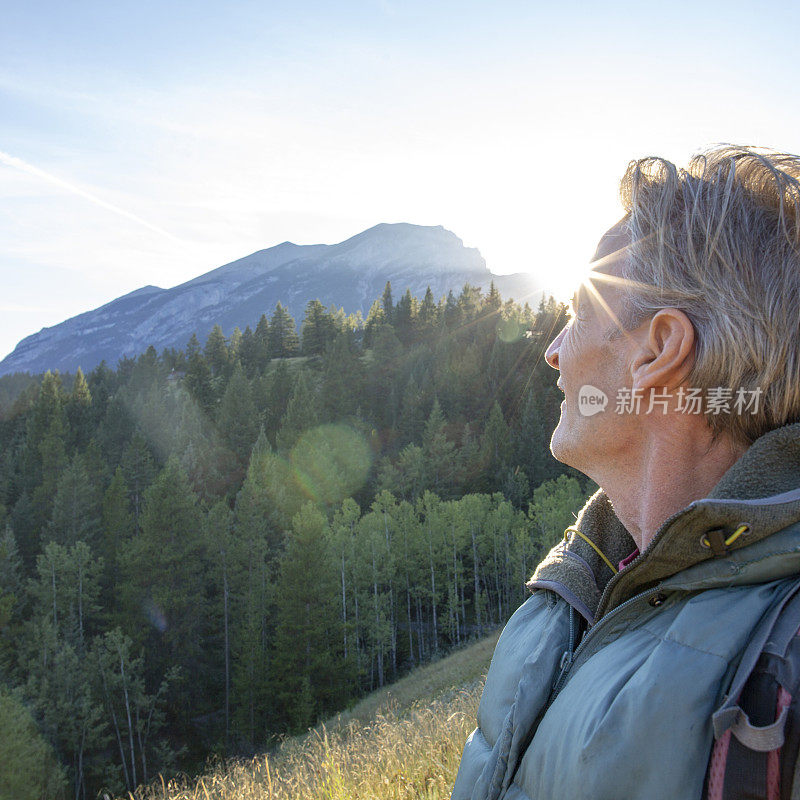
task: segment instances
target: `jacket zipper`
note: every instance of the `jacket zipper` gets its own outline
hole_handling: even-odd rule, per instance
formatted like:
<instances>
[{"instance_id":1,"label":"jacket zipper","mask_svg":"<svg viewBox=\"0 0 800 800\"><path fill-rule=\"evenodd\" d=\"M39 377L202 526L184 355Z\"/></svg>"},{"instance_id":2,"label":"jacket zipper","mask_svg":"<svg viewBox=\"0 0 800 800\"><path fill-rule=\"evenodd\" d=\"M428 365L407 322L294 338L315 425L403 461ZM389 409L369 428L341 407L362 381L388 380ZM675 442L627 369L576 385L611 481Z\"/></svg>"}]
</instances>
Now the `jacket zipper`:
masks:
<instances>
[{"instance_id":1,"label":"jacket zipper","mask_svg":"<svg viewBox=\"0 0 800 800\"><path fill-rule=\"evenodd\" d=\"M642 599L650 594L656 594L660 591L657 585L625 601L599 620L592 628L586 631L576 650L572 651L572 637L570 641L570 650L565 651L561 663L561 669L544 712L550 707L563 687L570 669L586 646L592 636L605 622L627 606ZM570 610L571 636L572 634L572 606Z\"/></svg>"},{"instance_id":2,"label":"jacket zipper","mask_svg":"<svg viewBox=\"0 0 800 800\"><path fill-rule=\"evenodd\" d=\"M546 706L545 713L560 692L564 685L569 672L594 632L608 619L627 606L651 594L656 594L659 590L657 586L646 590L628 599L601 617L596 624L586 631L577 649L573 650L573 631L572 606L570 606L570 646L562 656L559 673ZM646 548L629 564L627 569L631 568L643 558L666 532L675 520L695 509L697 501L693 501L686 507L680 510L663 522ZM607 583L601 596L597 609L599 613L622 573L617 573Z\"/></svg>"},{"instance_id":3,"label":"jacket zipper","mask_svg":"<svg viewBox=\"0 0 800 800\"><path fill-rule=\"evenodd\" d=\"M624 572L619 572L612 577L605 586L598 604L596 613L600 613L603 607L620 576L628 572L634 565L638 564L651 549L662 537L675 520L686 514L695 508L697 501L693 501L691 504L680 510L664 521L655 534L646 548L629 564ZM631 600L643 595L638 595L617 607L618 609ZM595 624L599 625L604 616ZM613 609L609 614L617 610Z\"/></svg>"}]
</instances>

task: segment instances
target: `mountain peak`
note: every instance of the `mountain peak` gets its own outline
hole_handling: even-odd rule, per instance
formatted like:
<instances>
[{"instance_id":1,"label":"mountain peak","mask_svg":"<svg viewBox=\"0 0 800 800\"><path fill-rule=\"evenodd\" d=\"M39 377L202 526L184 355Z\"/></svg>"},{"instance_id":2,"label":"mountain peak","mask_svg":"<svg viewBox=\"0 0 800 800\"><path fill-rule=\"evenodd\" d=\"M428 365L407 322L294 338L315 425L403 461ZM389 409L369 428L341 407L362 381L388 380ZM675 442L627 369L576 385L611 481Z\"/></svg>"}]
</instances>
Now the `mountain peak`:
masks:
<instances>
[{"instance_id":1,"label":"mountain peak","mask_svg":"<svg viewBox=\"0 0 800 800\"><path fill-rule=\"evenodd\" d=\"M453 233L440 225L434 226L426 226L403 222L395 223L380 223L346 240L342 244L355 240L371 239L376 238L384 239L388 238L435 241L453 241L463 245L462 240Z\"/></svg>"},{"instance_id":2,"label":"mountain peak","mask_svg":"<svg viewBox=\"0 0 800 800\"><path fill-rule=\"evenodd\" d=\"M0 375L17 371L41 372L50 369L73 372L80 365L86 372L103 360L113 365L122 357L139 355L151 344L157 349L185 346L193 332L203 341L216 323L228 334L236 327L255 326L262 314L270 315L278 301L288 308L299 326L307 303L313 299L366 315L372 302L380 297L386 283L390 280L398 297L407 289L421 299L429 285L437 299L467 283L487 289L493 278L502 294L506 286L517 299L530 292L523 276L493 276L477 248L466 248L460 238L442 226L424 226L400 222L380 223L338 244L298 245L289 241L250 254L170 289L145 286L97 308L25 338L0 364Z\"/></svg>"}]
</instances>

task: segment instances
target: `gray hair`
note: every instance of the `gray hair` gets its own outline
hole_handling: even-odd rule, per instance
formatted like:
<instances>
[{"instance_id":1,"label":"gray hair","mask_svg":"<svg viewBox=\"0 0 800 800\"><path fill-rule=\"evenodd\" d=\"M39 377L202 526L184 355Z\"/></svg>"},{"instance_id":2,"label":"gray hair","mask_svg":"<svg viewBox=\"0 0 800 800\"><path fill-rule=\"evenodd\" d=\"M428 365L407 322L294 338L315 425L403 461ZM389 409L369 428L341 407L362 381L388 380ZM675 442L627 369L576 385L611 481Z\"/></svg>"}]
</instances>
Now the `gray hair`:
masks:
<instances>
[{"instance_id":1,"label":"gray hair","mask_svg":"<svg viewBox=\"0 0 800 800\"><path fill-rule=\"evenodd\" d=\"M725 387L733 393L761 391L758 412L707 414L707 419L715 435L727 433L740 442L749 443L770 430L800 419L800 156L749 147L721 145L693 157L685 170L664 159L651 157L630 162L620 186L630 244L622 276L630 282L623 305L622 326L632 329L661 308L674 307L686 312L696 331L695 362L687 382L706 393L713 387Z\"/></svg>"}]
</instances>

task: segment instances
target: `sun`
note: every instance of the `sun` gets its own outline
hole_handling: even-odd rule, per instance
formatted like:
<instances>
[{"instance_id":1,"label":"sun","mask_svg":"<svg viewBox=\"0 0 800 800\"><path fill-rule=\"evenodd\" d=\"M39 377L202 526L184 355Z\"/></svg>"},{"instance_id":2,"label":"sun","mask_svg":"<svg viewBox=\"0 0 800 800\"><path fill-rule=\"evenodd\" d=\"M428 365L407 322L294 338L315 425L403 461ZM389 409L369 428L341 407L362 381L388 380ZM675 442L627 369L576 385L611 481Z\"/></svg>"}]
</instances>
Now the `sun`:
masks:
<instances>
[{"instance_id":1,"label":"sun","mask_svg":"<svg viewBox=\"0 0 800 800\"><path fill-rule=\"evenodd\" d=\"M566 303L589 277L596 248L603 235L621 219L623 213L618 196L612 192L584 203L569 203L557 195L543 196L517 190L517 195L510 185L502 203L493 208L484 204L480 218L472 217L462 230L468 231L469 244L478 246L490 270L496 274L529 273L534 292L529 300L533 306L544 295Z\"/></svg>"}]
</instances>

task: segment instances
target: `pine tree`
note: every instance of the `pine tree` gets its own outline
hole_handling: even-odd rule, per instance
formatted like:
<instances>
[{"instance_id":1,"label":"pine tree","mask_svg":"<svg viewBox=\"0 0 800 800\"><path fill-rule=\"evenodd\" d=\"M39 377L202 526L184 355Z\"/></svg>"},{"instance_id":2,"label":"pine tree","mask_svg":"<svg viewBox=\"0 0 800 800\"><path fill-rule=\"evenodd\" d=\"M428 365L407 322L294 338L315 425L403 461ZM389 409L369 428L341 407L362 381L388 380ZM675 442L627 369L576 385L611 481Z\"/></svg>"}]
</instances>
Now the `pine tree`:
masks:
<instances>
[{"instance_id":1,"label":"pine tree","mask_svg":"<svg viewBox=\"0 0 800 800\"><path fill-rule=\"evenodd\" d=\"M427 463L425 453L422 448L414 444L408 444L399 454L394 465L386 461L378 473L378 487L380 491L386 491L413 502L423 491L427 484Z\"/></svg>"},{"instance_id":2,"label":"pine tree","mask_svg":"<svg viewBox=\"0 0 800 800\"><path fill-rule=\"evenodd\" d=\"M185 472L172 456L144 495L140 534L129 541L121 554L124 578L122 592L127 630L136 632L147 644L148 672L155 678L163 678L171 666L177 665L183 669L185 682L184 714L191 713L191 703L199 697L198 671L202 652L201 632L204 615L204 560L200 509ZM150 625L143 630L141 625L142 609L146 610Z\"/></svg>"},{"instance_id":3,"label":"pine tree","mask_svg":"<svg viewBox=\"0 0 800 800\"><path fill-rule=\"evenodd\" d=\"M92 406L92 397L82 370L78 366L73 384L72 390L65 403L65 412L69 434L68 448L72 449L86 444L91 437L91 429L93 421Z\"/></svg>"},{"instance_id":4,"label":"pine tree","mask_svg":"<svg viewBox=\"0 0 800 800\"><path fill-rule=\"evenodd\" d=\"M157 773L170 766L171 756L170 748L157 738L165 720L163 706L170 684L178 679L175 672L170 672L154 694L148 694L146 690L143 658L133 656L133 642L118 628L114 628L95 640L89 667L94 671L97 695L101 697L106 720L112 730L108 749L121 770L125 789L132 793L139 784L146 784ZM106 781L108 772L106 764Z\"/></svg>"},{"instance_id":5,"label":"pine tree","mask_svg":"<svg viewBox=\"0 0 800 800\"><path fill-rule=\"evenodd\" d=\"M375 300L370 308L364 327L364 348L371 348L374 344L378 330L387 324L386 317L381 301Z\"/></svg>"},{"instance_id":6,"label":"pine tree","mask_svg":"<svg viewBox=\"0 0 800 800\"><path fill-rule=\"evenodd\" d=\"M449 496L453 489L456 473L455 445L446 436L446 419L436 398L424 429L425 481L426 486L440 496Z\"/></svg>"},{"instance_id":7,"label":"pine tree","mask_svg":"<svg viewBox=\"0 0 800 800\"><path fill-rule=\"evenodd\" d=\"M35 452L48 431L56 424L63 429L64 425L62 384L59 374L47 371L43 377L36 401L27 419L27 440L30 448Z\"/></svg>"},{"instance_id":8,"label":"pine tree","mask_svg":"<svg viewBox=\"0 0 800 800\"><path fill-rule=\"evenodd\" d=\"M263 413L264 424L268 435L273 441L281 421L286 412L293 390L293 379L285 360L279 360L275 368L267 377L266 406Z\"/></svg>"},{"instance_id":9,"label":"pine tree","mask_svg":"<svg viewBox=\"0 0 800 800\"><path fill-rule=\"evenodd\" d=\"M257 325L253 336L254 346L254 354L253 359L254 367L257 373L263 373L269 365L270 357L270 346L269 341L270 337L269 324L266 314L262 314Z\"/></svg>"},{"instance_id":10,"label":"pine tree","mask_svg":"<svg viewBox=\"0 0 800 800\"><path fill-rule=\"evenodd\" d=\"M272 454L266 436L262 430L253 449L245 482L236 499L234 518L232 553L237 557L232 561L231 581L233 626L230 633L231 665L231 722L238 736L253 746L259 744L274 703L269 697L268 650L272 645L274 621L273 604L277 563L283 548L284 529L287 525L284 514L286 485L285 474L279 469L282 462Z\"/></svg>"},{"instance_id":11,"label":"pine tree","mask_svg":"<svg viewBox=\"0 0 800 800\"><path fill-rule=\"evenodd\" d=\"M451 289L447 295L444 307L442 311L446 327L450 331L454 331L461 326L464 320L462 310Z\"/></svg>"},{"instance_id":12,"label":"pine tree","mask_svg":"<svg viewBox=\"0 0 800 800\"><path fill-rule=\"evenodd\" d=\"M66 548L54 542L48 543L37 558L36 577L30 588L30 597L32 601L32 624L45 620L51 627L54 635L71 646L80 655L85 653L90 638L96 631L100 623L99 580L103 567L103 561L95 557L90 547L81 540Z\"/></svg>"},{"instance_id":13,"label":"pine tree","mask_svg":"<svg viewBox=\"0 0 800 800\"><path fill-rule=\"evenodd\" d=\"M258 415L252 397L251 386L240 366L234 372L220 403L217 427L224 441L236 457L237 469L243 473L252 447L258 432Z\"/></svg>"},{"instance_id":14,"label":"pine tree","mask_svg":"<svg viewBox=\"0 0 800 800\"><path fill-rule=\"evenodd\" d=\"M247 325L242 335L238 351L239 360L246 376L250 379L254 378L259 373L256 363L256 346L254 334L249 325Z\"/></svg>"},{"instance_id":15,"label":"pine tree","mask_svg":"<svg viewBox=\"0 0 800 800\"><path fill-rule=\"evenodd\" d=\"M38 730L35 720L18 692L12 692L2 686L0 690L0 752L4 753L0 764L0 796L17 800L39 800L45 798L61 796L65 789L66 777L51 746L46 742Z\"/></svg>"},{"instance_id":16,"label":"pine tree","mask_svg":"<svg viewBox=\"0 0 800 800\"><path fill-rule=\"evenodd\" d=\"M122 551L134 534L134 519L130 509L129 494L121 466L117 468L103 498L100 543L97 551L104 560L106 567L104 575L104 605L108 608L113 608L116 604L116 592L120 579L119 558Z\"/></svg>"},{"instance_id":17,"label":"pine tree","mask_svg":"<svg viewBox=\"0 0 800 800\"><path fill-rule=\"evenodd\" d=\"M482 300L480 289L469 284L465 284L458 298L458 304L460 311L462 324L471 322L479 317L481 312Z\"/></svg>"},{"instance_id":18,"label":"pine tree","mask_svg":"<svg viewBox=\"0 0 800 800\"><path fill-rule=\"evenodd\" d=\"M37 531L43 527L50 515L58 477L66 464L66 427L60 376L47 372L43 378L36 401L27 419L26 439L22 467L22 489L27 490L32 508L32 527Z\"/></svg>"},{"instance_id":19,"label":"pine tree","mask_svg":"<svg viewBox=\"0 0 800 800\"><path fill-rule=\"evenodd\" d=\"M228 344L228 355L226 375L236 368L236 364L241 364L241 350L243 334L239 327L235 326Z\"/></svg>"},{"instance_id":20,"label":"pine tree","mask_svg":"<svg viewBox=\"0 0 800 800\"><path fill-rule=\"evenodd\" d=\"M437 329L438 315L438 310L430 286L428 286L422 302L419 307L418 315L419 331L423 337L428 337Z\"/></svg>"},{"instance_id":21,"label":"pine tree","mask_svg":"<svg viewBox=\"0 0 800 800\"><path fill-rule=\"evenodd\" d=\"M328 349L336 332L336 326L333 318L319 300L308 301L302 326L302 348L303 354L308 356L321 355Z\"/></svg>"},{"instance_id":22,"label":"pine tree","mask_svg":"<svg viewBox=\"0 0 800 800\"><path fill-rule=\"evenodd\" d=\"M135 362L132 366L127 389L132 394L142 394L156 389L162 381L165 373L159 359L155 348L151 345Z\"/></svg>"},{"instance_id":23,"label":"pine tree","mask_svg":"<svg viewBox=\"0 0 800 800\"><path fill-rule=\"evenodd\" d=\"M124 449L136 430L129 405L123 400L121 391L110 398L96 434L97 439L109 464L115 465L120 462Z\"/></svg>"},{"instance_id":24,"label":"pine tree","mask_svg":"<svg viewBox=\"0 0 800 800\"><path fill-rule=\"evenodd\" d=\"M489 314L497 312L502 308L502 299L499 292L496 287L493 279L490 284L490 288L489 292L485 297L483 302L484 308Z\"/></svg>"},{"instance_id":25,"label":"pine tree","mask_svg":"<svg viewBox=\"0 0 800 800\"><path fill-rule=\"evenodd\" d=\"M348 695L348 677L342 650L342 630L338 604L338 583L336 567L329 546L325 517L310 503L304 506L292 521L292 530L281 562L276 594L277 601L275 643L272 660L272 673L276 695L285 713L285 723L290 730L302 730L337 707ZM314 593L308 592L308 565L314 563Z\"/></svg>"},{"instance_id":26,"label":"pine tree","mask_svg":"<svg viewBox=\"0 0 800 800\"><path fill-rule=\"evenodd\" d=\"M201 352L201 348L200 343L195 332L193 332L186 346L186 357L188 361L191 357Z\"/></svg>"},{"instance_id":27,"label":"pine tree","mask_svg":"<svg viewBox=\"0 0 800 800\"><path fill-rule=\"evenodd\" d=\"M94 546L98 544L100 524L100 498L98 490L90 480L80 457L76 457L59 477L50 520L46 537L63 545L71 546L80 540Z\"/></svg>"},{"instance_id":28,"label":"pine tree","mask_svg":"<svg viewBox=\"0 0 800 800\"><path fill-rule=\"evenodd\" d=\"M478 490L478 481L482 467L480 443L474 435L470 424L466 423L462 432L461 441L458 456L459 475L458 480L461 486L463 495Z\"/></svg>"},{"instance_id":29,"label":"pine tree","mask_svg":"<svg viewBox=\"0 0 800 800\"><path fill-rule=\"evenodd\" d=\"M271 358L283 358L295 356L299 350L299 341L294 320L282 304L278 301L270 322L269 347L269 354Z\"/></svg>"},{"instance_id":30,"label":"pine tree","mask_svg":"<svg viewBox=\"0 0 800 800\"><path fill-rule=\"evenodd\" d=\"M408 288L397 304L394 313L394 324L396 333L398 337L405 345L414 342L418 320L418 300L413 296Z\"/></svg>"},{"instance_id":31,"label":"pine tree","mask_svg":"<svg viewBox=\"0 0 800 800\"><path fill-rule=\"evenodd\" d=\"M28 663L28 677L25 693L36 710L40 729L44 737L52 743L61 760L68 768L68 779L71 795L77 799L91 797L88 788L92 779L99 780L104 766L91 756L103 750L110 740L102 703L92 690L90 667L86 658L70 643L56 636L45 620L34 627L30 640L37 650Z\"/></svg>"},{"instance_id":32,"label":"pine tree","mask_svg":"<svg viewBox=\"0 0 800 800\"><path fill-rule=\"evenodd\" d=\"M398 425L399 439L401 444L417 443L421 441L425 423L425 419L423 410L424 404L424 397L413 375L409 379L404 391L401 403Z\"/></svg>"},{"instance_id":33,"label":"pine tree","mask_svg":"<svg viewBox=\"0 0 800 800\"><path fill-rule=\"evenodd\" d=\"M90 406L92 402L92 396L80 365L76 371L75 377L70 395L70 400L74 401L77 405L84 407Z\"/></svg>"},{"instance_id":34,"label":"pine tree","mask_svg":"<svg viewBox=\"0 0 800 800\"><path fill-rule=\"evenodd\" d=\"M215 377L223 374L227 367L229 360L229 354L226 339L220 326L217 323L212 329L205 344L204 353L206 361Z\"/></svg>"},{"instance_id":35,"label":"pine tree","mask_svg":"<svg viewBox=\"0 0 800 800\"><path fill-rule=\"evenodd\" d=\"M336 336L325 358L323 378L320 393L323 416L332 422L356 415L363 393L365 376L363 363L356 350L350 332L344 332Z\"/></svg>"},{"instance_id":36,"label":"pine tree","mask_svg":"<svg viewBox=\"0 0 800 800\"><path fill-rule=\"evenodd\" d=\"M34 565L36 556L40 550L40 525L38 521L35 507L27 492L23 491L15 504L10 518L11 526L15 533L16 539L26 570L30 570Z\"/></svg>"},{"instance_id":37,"label":"pine tree","mask_svg":"<svg viewBox=\"0 0 800 800\"><path fill-rule=\"evenodd\" d=\"M215 402L215 396L213 387L211 370L205 356L199 348L199 342L197 347L192 347L187 359L187 372L184 383L191 396L197 403L202 411L208 414L213 409ZM194 333L192 337L196 343Z\"/></svg>"},{"instance_id":38,"label":"pine tree","mask_svg":"<svg viewBox=\"0 0 800 800\"><path fill-rule=\"evenodd\" d=\"M385 323L390 325L394 324L395 314L395 309L392 296L392 290L391 283L387 280L381 300L381 305L383 310Z\"/></svg>"},{"instance_id":39,"label":"pine tree","mask_svg":"<svg viewBox=\"0 0 800 800\"><path fill-rule=\"evenodd\" d=\"M276 444L279 450L289 451L293 447L302 433L318 423L318 406L315 388L308 373L302 370L298 375L290 401L276 436Z\"/></svg>"},{"instance_id":40,"label":"pine tree","mask_svg":"<svg viewBox=\"0 0 800 800\"><path fill-rule=\"evenodd\" d=\"M283 531L289 523L284 511L287 503L286 492L286 476L280 466L282 462L272 452L264 430L262 428L253 447L244 483L236 498L235 513L235 522L237 534L243 539L263 540L270 563L275 564L283 544Z\"/></svg>"},{"instance_id":41,"label":"pine tree","mask_svg":"<svg viewBox=\"0 0 800 800\"><path fill-rule=\"evenodd\" d=\"M233 515L226 503L219 501L211 508L206 518L206 526L207 547L215 567L210 570L211 583L216 589L213 596L217 601L216 615L222 618L222 656L224 675L224 706L225 732L224 739L226 751L229 746L230 737L231 681L231 630L232 584L235 589L235 579L240 557L233 534Z\"/></svg>"},{"instance_id":42,"label":"pine tree","mask_svg":"<svg viewBox=\"0 0 800 800\"><path fill-rule=\"evenodd\" d=\"M366 389L368 414L379 428L396 428L400 399L395 380L402 351L402 346L391 327L387 325L379 328L373 345L372 358L373 367L368 378Z\"/></svg>"},{"instance_id":43,"label":"pine tree","mask_svg":"<svg viewBox=\"0 0 800 800\"><path fill-rule=\"evenodd\" d=\"M89 480L92 485L101 493L107 486L110 481L111 474L100 444L96 438L92 437L81 454L80 458Z\"/></svg>"},{"instance_id":44,"label":"pine tree","mask_svg":"<svg viewBox=\"0 0 800 800\"><path fill-rule=\"evenodd\" d=\"M510 439L509 430L498 402L495 401L491 410L482 439L482 453L487 477L491 481L499 481L507 468L510 451Z\"/></svg>"},{"instance_id":45,"label":"pine tree","mask_svg":"<svg viewBox=\"0 0 800 800\"><path fill-rule=\"evenodd\" d=\"M64 427L61 417L55 416L39 444L39 452L41 460L41 485L37 489L39 496L35 493L34 498L35 503L39 498L43 507L49 510L51 501L56 489L58 479L67 462Z\"/></svg>"},{"instance_id":46,"label":"pine tree","mask_svg":"<svg viewBox=\"0 0 800 800\"><path fill-rule=\"evenodd\" d=\"M143 507L144 493L155 477L156 469L151 452L142 434L136 433L125 448L122 457L121 464L124 480L128 488L130 501L133 512L134 522L138 529L140 523L140 517Z\"/></svg>"},{"instance_id":47,"label":"pine tree","mask_svg":"<svg viewBox=\"0 0 800 800\"><path fill-rule=\"evenodd\" d=\"M19 641L23 607L23 565L12 529L7 524L0 538L0 676L9 679L16 664L16 653Z\"/></svg>"},{"instance_id":48,"label":"pine tree","mask_svg":"<svg viewBox=\"0 0 800 800\"><path fill-rule=\"evenodd\" d=\"M104 359L92 370L87 379L88 386L92 400L92 423L95 430L99 421L104 418L111 397L117 388L116 374L109 369Z\"/></svg>"},{"instance_id":49,"label":"pine tree","mask_svg":"<svg viewBox=\"0 0 800 800\"><path fill-rule=\"evenodd\" d=\"M100 766L92 756L103 749L108 739L102 708L92 688L91 673L87 657L89 642L98 630L100 621L99 578L103 566L84 542L78 542L68 549L51 541L37 558L36 575L29 588L30 612L23 641L24 651L21 660L27 676L25 693L36 709L42 732L55 748L68 768L73 795L77 798L88 797L87 785L92 778L97 779Z\"/></svg>"}]
</instances>

